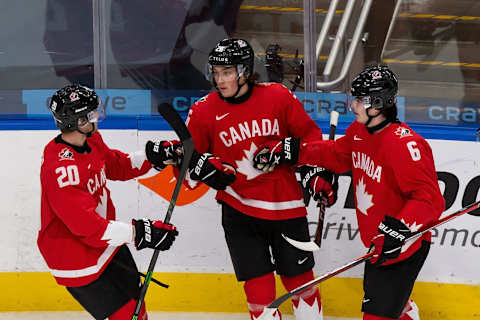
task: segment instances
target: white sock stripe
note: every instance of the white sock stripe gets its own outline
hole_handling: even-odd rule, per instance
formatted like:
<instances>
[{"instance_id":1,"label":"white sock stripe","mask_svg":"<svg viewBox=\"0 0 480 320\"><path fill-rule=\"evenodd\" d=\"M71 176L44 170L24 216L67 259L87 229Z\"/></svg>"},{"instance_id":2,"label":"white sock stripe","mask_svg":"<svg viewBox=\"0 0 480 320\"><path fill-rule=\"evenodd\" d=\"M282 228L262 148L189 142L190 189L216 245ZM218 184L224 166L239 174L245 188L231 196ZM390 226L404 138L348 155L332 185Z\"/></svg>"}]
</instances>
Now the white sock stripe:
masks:
<instances>
[{"instance_id":1,"label":"white sock stripe","mask_svg":"<svg viewBox=\"0 0 480 320\"><path fill-rule=\"evenodd\" d=\"M316 294L317 290L318 290L316 286L314 286L310 288L309 289L304 291L297 295L295 295L291 298L293 299L297 298L297 299L301 298L305 300L312 296Z\"/></svg>"},{"instance_id":2,"label":"white sock stripe","mask_svg":"<svg viewBox=\"0 0 480 320\"><path fill-rule=\"evenodd\" d=\"M264 309L267 305L251 303L247 302L248 310L252 312L259 312L264 310Z\"/></svg>"}]
</instances>

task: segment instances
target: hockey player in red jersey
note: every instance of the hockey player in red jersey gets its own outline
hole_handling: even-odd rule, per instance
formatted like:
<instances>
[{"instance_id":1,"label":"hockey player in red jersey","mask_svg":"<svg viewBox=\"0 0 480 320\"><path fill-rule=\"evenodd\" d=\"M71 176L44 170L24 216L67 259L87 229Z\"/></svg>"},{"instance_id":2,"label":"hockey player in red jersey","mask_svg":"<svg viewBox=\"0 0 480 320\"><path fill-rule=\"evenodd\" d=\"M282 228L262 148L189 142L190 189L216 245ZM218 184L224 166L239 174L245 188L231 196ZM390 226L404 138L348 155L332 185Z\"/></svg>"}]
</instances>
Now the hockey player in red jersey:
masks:
<instances>
[{"instance_id":1,"label":"hockey player in red jersey","mask_svg":"<svg viewBox=\"0 0 480 320\"><path fill-rule=\"evenodd\" d=\"M151 148L128 155L108 147L97 130L97 121L101 120L103 114L97 94L89 88L79 85L69 85L57 91L52 97L49 107L61 132L58 136L49 142L44 150L41 171L41 226L38 236L37 243L40 251L58 284L65 286L70 293L95 319L108 319L118 320L131 319L140 291L140 281L137 267L126 244L134 244L137 249L154 248L168 251L178 233L173 225L147 219L137 220L127 223L115 220L115 209L106 184L107 180L128 180L144 174L152 167L145 154L152 153ZM139 319L148 319L144 304Z\"/></svg>"},{"instance_id":2,"label":"hockey player in red jersey","mask_svg":"<svg viewBox=\"0 0 480 320\"><path fill-rule=\"evenodd\" d=\"M374 257L365 264L364 280L363 319L371 320L390 319L399 319L404 320L419 319L418 309L410 298L414 282L428 254L432 234L427 233L415 241L403 244L405 239L420 228L438 220L444 209L444 199L440 192L431 149L428 143L404 123L397 120L396 96L398 87L397 77L386 67L369 67L362 72L353 80L351 92L353 99L350 107L357 119L347 128L345 136L333 141L296 141L291 150L298 151L298 164L311 164L325 167L341 174L351 170L354 188L357 219L362 242L376 252ZM278 163L285 163L285 152L270 149L271 143L260 147L254 158L254 165L260 169L273 170L277 164L272 160L276 155L279 159Z\"/></svg>"},{"instance_id":3,"label":"hockey player in red jersey","mask_svg":"<svg viewBox=\"0 0 480 320\"><path fill-rule=\"evenodd\" d=\"M292 136L301 138L305 141L321 138L321 131L306 113L300 101L285 87L276 83L256 83L256 76L253 72L254 53L251 47L244 39L226 39L219 42L210 53L208 62L209 76L216 90L196 102L190 109L187 124L192 135L197 153L193 156L188 177L192 185L201 181L218 191L216 197L222 208L222 224L233 265L238 281L244 281L244 288L251 319L255 319L263 313L264 308L276 298L274 271L279 274L285 288L289 290L313 279L314 255L295 248L282 238L282 234L308 242L309 236L305 207L301 188L291 166L280 166L277 171L264 173L254 169L251 164L253 155L259 145L273 139L281 139ZM292 298L296 320L322 320L322 311L320 297L317 287ZM331 205L335 200L336 191L333 174L325 170L315 175L321 189L316 190L317 194L324 192ZM276 319L282 318L278 312Z\"/></svg>"}]
</instances>

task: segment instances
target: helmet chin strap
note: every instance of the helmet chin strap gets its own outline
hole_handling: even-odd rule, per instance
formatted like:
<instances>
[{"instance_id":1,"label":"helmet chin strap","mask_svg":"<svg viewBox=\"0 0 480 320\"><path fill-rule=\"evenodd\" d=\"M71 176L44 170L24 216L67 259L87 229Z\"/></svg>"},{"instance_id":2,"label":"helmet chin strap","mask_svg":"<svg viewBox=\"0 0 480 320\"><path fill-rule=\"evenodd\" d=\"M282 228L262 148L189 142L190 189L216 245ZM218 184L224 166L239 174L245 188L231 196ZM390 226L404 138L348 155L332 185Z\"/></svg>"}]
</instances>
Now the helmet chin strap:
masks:
<instances>
[{"instance_id":1,"label":"helmet chin strap","mask_svg":"<svg viewBox=\"0 0 480 320\"><path fill-rule=\"evenodd\" d=\"M216 86L217 90L217 91L220 97L221 98L228 103L237 104L245 102L251 96L252 90L252 86L249 86L248 81L244 81L246 82L242 84L240 84L240 78L238 78L237 83L237 89L235 93L230 97L224 97L218 89ZM238 94L244 85L248 85L248 89L246 93L241 96L237 97Z\"/></svg>"},{"instance_id":2,"label":"helmet chin strap","mask_svg":"<svg viewBox=\"0 0 480 320\"><path fill-rule=\"evenodd\" d=\"M237 89L234 95L233 96L234 98L237 97L238 94L243 86L247 84L247 81L241 85L240 82L240 75L237 80Z\"/></svg>"},{"instance_id":3,"label":"helmet chin strap","mask_svg":"<svg viewBox=\"0 0 480 320\"><path fill-rule=\"evenodd\" d=\"M383 128L387 126L391 121L387 119L384 119L383 121L376 125L371 127L368 127L368 126L374 118L378 117L379 116L384 112L382 111L378 113L378 114L374 116L370 116L367 108L367 113L366 113L368 118L367 122L365 124L366 127L368 132L371 134L372 134Z\"/></svg>"},{"instance_id":4,"label":"helmet chin strap","mask_svg":"<svg viewBox=\"0 0 480 320\"><path fill-rule=\"evenodd\" d=\"M76 130L87 137L87 138L91 137L94 132L95 132L96 128L96 123L94 122L92 122L92 129L90 131L86 132L81 131L77 126L77 129Z\"/></svg>"}]
</instances>

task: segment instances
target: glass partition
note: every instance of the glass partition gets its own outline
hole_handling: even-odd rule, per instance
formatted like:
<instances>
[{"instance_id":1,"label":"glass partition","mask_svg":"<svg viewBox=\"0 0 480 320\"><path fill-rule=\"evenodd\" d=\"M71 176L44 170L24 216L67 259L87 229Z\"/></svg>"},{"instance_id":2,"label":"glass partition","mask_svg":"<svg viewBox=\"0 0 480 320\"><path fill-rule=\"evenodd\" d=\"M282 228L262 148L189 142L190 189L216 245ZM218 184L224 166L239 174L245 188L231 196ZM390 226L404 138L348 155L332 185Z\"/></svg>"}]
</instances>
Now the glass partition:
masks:
<instances>
[{"instance_id":1,"label":"glass partition","mask_svg":"<svg viewBox=\"0 0 480 320\"><path fill-rule=\"evenodd\" d=\"M180 111L186 111L193 102L212 88L204 75L207 56L214 44L225 37L238 37L247 39L256 51L255 70L263 81L280 82L298 93L312 117L333 108L346 108L344 93L348 91L351 79L366 65L383 63L388 65L398 74L400 81L399 99L405 121L417 123L477 126L480 95L480 66L479 53L480 4L475 0L403 0L395 15L396 0L374 0L358 47L345 81L336 89L320 93L304 93L303 75L305 20L302 0L217 0L147 0L140 2L125 0L108 0L102 3L103 10L99 11L96 0L80 1L60 0L14 1L0 0L0 22L2 29L0 37L0 114L33 115L43 111L49 95L53 90L69 83L78 82L105 91L104 98L110 105L110 113L131 116L156 114L156 105L165 102L172 103ZM317 79L324 80L323 71L348 1L339 0L322 50L317 60ZM362 6L367 1L356 1L345 36L341 42L338 58L333 63L332 79L339 72L351 41ZM311 1L316 8L316 38L319 34L332 0ZM394 17L394 23L389 39L386 34ZM105 30L99 38L93 30ZM94 60L100 51L104 59ZM101 72L103 82L95 83ZM96 20L102 29L93 28Z\"/></svg>"},{"instance_id":2,"label":"glass partition","mask_svg":"<svg viewBox=\"0 0 480 320\"><path fill-rule=\"evenodd\" d=\"M93 87L93 40L92 17L92 1L39 0L35 1L22 0L12 1L1 0L0 5L0 22L2 31L0 35L0 90L46 89L59 87L71 82L81 82Z\"/></svg>"},{"instance_id":3,"label":"glass partition","mask_svg":"<svg viewBox=\"0 0 480 320\"><path fill-rule=\"evenodd\" d=\"M398 74L401 80L400 94L407 97L407 112L406 116L410 121L478 126L479 120L478 108L480 104L480 58L478 54L480 50L480 3L474 0L452 1L433 0L427 1L403 1L390 41L387 45L384 59Z\"/></svg>"}]
</instances>

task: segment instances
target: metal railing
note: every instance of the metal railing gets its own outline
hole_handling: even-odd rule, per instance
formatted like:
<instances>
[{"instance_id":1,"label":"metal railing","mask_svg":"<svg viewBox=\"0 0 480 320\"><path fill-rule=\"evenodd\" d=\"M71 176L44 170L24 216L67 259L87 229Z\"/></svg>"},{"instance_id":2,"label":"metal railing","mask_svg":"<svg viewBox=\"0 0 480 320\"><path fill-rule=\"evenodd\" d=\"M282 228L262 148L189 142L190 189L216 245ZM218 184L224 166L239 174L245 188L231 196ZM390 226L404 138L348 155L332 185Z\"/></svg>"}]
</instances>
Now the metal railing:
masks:
<instances>
[{"instance_id":1,"label":"metal railing","mask_svg":"<svg viewBox=\"0 0 480 320\"><path fill-rule=\"evenodd\" d=\"M357 24L342 67L339 76L333 80L329 80L339 51L344 39L347 28L352 15L356 0L349 0L346 5L338 30L325 67L323 73L323 81L317 81L316 86L317 90L331 90L337 88L345 80L352 62L357 47L362 37L363 31L373 0L365 0L363 4ZM324 43L334 14L336 10L338 0L332 0L325 20L317 42L316 58L318 59L321 49Z\"/></svg>"},{"instance_id":2,"label":"metal railing","mask_svg":"<svg viewBox=\"0 0 480 320\"><path fill-rule=\"evenodd\" d=\"M92 4L93 12L93 38L94 74L94 85L95 89L102 89L107 87L107 63L106 52L107 34L106 25L103 20L106 14L106 6L105 1L101 0L93 0L93 6Z\"/></svg>"}]
</instances>

